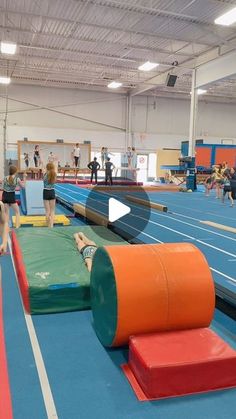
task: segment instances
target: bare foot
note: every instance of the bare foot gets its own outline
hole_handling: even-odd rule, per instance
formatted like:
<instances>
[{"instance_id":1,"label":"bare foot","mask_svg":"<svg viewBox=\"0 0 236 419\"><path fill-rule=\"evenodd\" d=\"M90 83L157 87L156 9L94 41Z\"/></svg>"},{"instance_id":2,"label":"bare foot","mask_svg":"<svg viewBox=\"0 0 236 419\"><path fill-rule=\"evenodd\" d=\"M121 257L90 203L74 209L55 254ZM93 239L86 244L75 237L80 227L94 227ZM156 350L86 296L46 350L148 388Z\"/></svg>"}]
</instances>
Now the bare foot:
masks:
<instances>
[{"instance_id":1,"label":"bare foot","mask_svg":"<svg viewBox=\"0 0 236 419\"><path fill-rule=\"evenodd\" d=\"M79 238L84 241L85 237L85 235L81 232L79 232L78 235Z\"/></svg>"},{"instance_id":2,"label":"bare foot","mask_svg":"<svg viewBox=\"0 0 236 419\"><path fill-rule=\"evenodd\" d=\"M77 233L76 233L73 235L76 242L77 242L79 238L79 234Z\"/></svg>"}]
</instances>

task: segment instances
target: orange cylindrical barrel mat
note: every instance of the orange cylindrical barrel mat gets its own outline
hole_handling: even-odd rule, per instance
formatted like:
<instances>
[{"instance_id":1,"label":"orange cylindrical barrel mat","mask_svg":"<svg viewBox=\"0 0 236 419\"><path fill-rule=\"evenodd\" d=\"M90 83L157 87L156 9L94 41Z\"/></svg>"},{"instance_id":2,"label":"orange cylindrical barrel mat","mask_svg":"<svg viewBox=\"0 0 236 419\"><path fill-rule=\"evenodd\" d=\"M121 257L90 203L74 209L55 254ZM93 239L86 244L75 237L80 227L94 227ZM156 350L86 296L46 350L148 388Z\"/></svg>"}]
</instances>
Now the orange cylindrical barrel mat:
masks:
<instances>
[{"instance_id":1,"label":"orange cylindrical barrel mat","mask_svg":"<svg viewBox=\"0 0 236 419\"><path fill-rule=\"evenodd\" d=\"M109 246L98 249L94 257L91 275L91 303L93 314L95 330L101 342L106 346L119 346L128 343L129 336L145 333L205 327L209 326L213 316L215 303L214 284L210 270L205 258L199 249L190 243L169 243L167 244L153 244Z\"/></svg>"}]
</instances>

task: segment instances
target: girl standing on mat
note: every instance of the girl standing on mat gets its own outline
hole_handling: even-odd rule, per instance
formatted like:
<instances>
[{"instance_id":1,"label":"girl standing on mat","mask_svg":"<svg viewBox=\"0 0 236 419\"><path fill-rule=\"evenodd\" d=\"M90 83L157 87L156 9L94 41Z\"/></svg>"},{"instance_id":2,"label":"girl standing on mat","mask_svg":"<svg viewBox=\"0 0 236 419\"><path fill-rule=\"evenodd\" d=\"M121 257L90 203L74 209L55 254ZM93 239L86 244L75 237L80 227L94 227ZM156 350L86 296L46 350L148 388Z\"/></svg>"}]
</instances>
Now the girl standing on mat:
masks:
<instances>
[{"instance_id":1,"label":"girl standing on mat","mask_svg":"<svg viewBox=\"0 0 236 419\"><path fill-rule=\"evenodd\" d=\"M213 183L212 176L210 175L206 178L205 182L204 187L205 185L205 196L209 196L210 195L210 191L212 188Z\"/></svg>"},{"instance_id":2,"label":"girl standing on mat","mask_svg":"<svg viewBox=\"0 0 236 419\"><path fill-rule=\"evenodd\" d=\"M23 183L17 175L17 167L16 167L12 165L9 168L9 175L4 178L3 183L3 188L2 201L4 204L6 217L6 221L8 224L9 220L9 211L10 207L14 210L16 218L16 228L20 228L20 213L18 205L16 201L15 194L16 187L18 186L21 188L25 188L25 183L26 175L24 172L23 179Z\"/></svg>"},{"instance_id":3,"label":"girl standing on mat","mask_svg":"<svg viewBox=\"0 0 236 419\"><path fill-rule=\"evenodd\" d=\"M80 150L79 143L76 143L76 144L73 150L73 154L74 166L76 169L80 167Z\"/></svg>"},{"instance_id":4,"label":"girl standing on mat","mask_svg":"<svg viewBox=\"0 0 236 419\"><path fill-rule=\"evenodd\" d=\"M76 240L77 247L82 256L86 266L89 272L91 272L93 258L96 250L97 250L97 246L96 243L87 238L82 232L81 232L74 234L75 242Z\"/></svg>"},{"instance_id":5,"label":"girl standing on mat","mask_svg":"<svg viewBox=\"0 0 236 419\"><path fill-rule=\"evenodd\" d=\"M9 230L7 220L6 222L5 210L3 202L0 201L0 237L2 238L2 242L0 245L0 256L6 253L7 248L8 232Z\"/></svg>"},{"instance_id":6,"label":"girl standing on mat","mask_svg":"<svg viewBox=\"0 0 236 419\"><path fill-rule=\"evenodd\" d=\"M131 164L132 168L136 169L137 167L137 153L135 147L132 147L132 160Z\"/></svg>"},{"instance_id":7,"label":"girl standing on mat","mask_svg":"<svg viewBox=\"0 0 236 419\"><path fill-rule=\"evenodd\" d=\"M101 161L102 169L104 169L105 160L106 154L106 152L105 147L102 147L101 150Z\"/></svg>"},{"instance_id":8,"label":"girl standing on mat","mask_svg":"<svg viewBox=\"0 0 236 419\"><path fill-rule=\"evenodd\" d=\"M47 226L52 228L54 224L55 210L56 199L55 198L55 185L57 177L56 171L53 163L48 163L46 167L46 172L43 177L44 186L43 193L43 198L46 215L46 220Z\"/></svg>"},{"instance_id":9,"label":"girl standing on mat","mask_svg":"<svg viewBox=\"0 0 236 419\"><path fill-rule=\"evenodd\" d=\"M222 204L223 203L224 203L225 197L228 193L228 198L230 199L229 195L231 191L230 178L230 174L228 173L226 174L224 174L223 185ZM231 202L232 204L232 201Z\"/></svg>"},{"instance_id":10,"label":"girl standing on mat","mask_svg":"<svg viewBox=\"0 0 236 419\"><path fill-rule=\"evenodd\" d=\"M231 191L229 193L229 197L231 202L230 206L233 207L234 205L234 201L236 198L236 168L231 168L230 171L230 185Z\"/></svg>"},{"instance_id":11,"label":"girl standing on mat","mask_svg":"<svg viewBox=\"0 0 236 419\"><path fill-rule=\"evenodd\" d=\"M132 166L132 160L133 154L131 148L132 147L128 147L126 155L127 156L128 164L128 168L131 168Z\"/></svg>"},{"instance_id":12,"label":"girl standing on mat","mask_svg":"<svg viewBox=\"0 0 236 419\"><path fill-rule=\"evenodd\" d=\"M29 165L29 154L28 153L24 153L24 158L25 168L28 169Z\"/></svg>"},{"instance_id":13,"label":"girl standing on mat","mask_svg":"<svg viewBox=\"0 0 236 419\"><path fill-rule=\"evenodd\" d=\"M37 144L35 147L34 154L34 158L33 156L35 167L37 168L39 167L41 163L41 159L39 147Z\"/></svg>"},{"instance_id":14,"label":"girl standing on mat","mask_svg":"<svg viewBox=\"0 0 236 419\"><path fill-rule=\"evenodd\" d=\"M213 177L216 191L216 199L221 198L221 189L223 178L222 170L222 166L221 164L219 165L213 166L214 170L212 176Z\"/></svg>"}]
</instances>

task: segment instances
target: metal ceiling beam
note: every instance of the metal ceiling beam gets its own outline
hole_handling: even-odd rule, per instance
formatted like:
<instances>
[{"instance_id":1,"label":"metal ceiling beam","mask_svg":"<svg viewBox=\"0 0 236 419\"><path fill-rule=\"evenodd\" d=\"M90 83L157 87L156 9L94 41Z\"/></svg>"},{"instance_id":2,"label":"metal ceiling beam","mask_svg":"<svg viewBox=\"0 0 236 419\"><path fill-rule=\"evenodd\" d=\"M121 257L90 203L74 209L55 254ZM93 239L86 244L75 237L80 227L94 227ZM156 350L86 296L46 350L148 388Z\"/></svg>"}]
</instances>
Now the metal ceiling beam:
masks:
<instances>
[{"instance_id":1,"label":"metal ceiling beam","mask_svg":"<svg viewBox=\"0 0 236 419\"><path fill-rule=\"evenodd\" d=\"M112 0L113 1L103 0L78 0L83 3L86 1L86 3L95 5L100 6L114 8L122 10L132 11L133 12L151 15L165 15L165 16L177 18L182 19L197 19L196 17L188 15L181 13L172 12L164 9L155 8L141 5L137 4L132 5L130 2L123 2Z\"/></svg>"},{"instance_id":2,"label":"metal ceiling beam","mask_svg":"<svg viewBox=\"0 0 236 419\"><path fill-rule=\"evenodd\" d=\"M236 51L231 51L233 52L228 53L202 65L196 69L196 88L202 87L215 82L219 80L227 78L231 76L236 75Z\"/></svg>"},{"instance_id":3,"label":"metal ceiling beam","mask_svg":"<svg viewBox=\"0 0 236 419\"><path fill-rule=\"evenodd\" d=\"M73 2L91 4L95 6L98 6L117 9L131 12L136 13L146 14L152 16L162 16L184 21L188 21L190 23L195 23L199 25L215 27L214 23L207 23L201 20L196 16L189 15L181 13L173 12L163 9L145 6L138 4L130 4L130 2L126 1L123 2L115 0L72 0Z\"/></svg>"},{"instance_id":4,"label":"metal ceiling beam","mask_svg":"<svg viewBox=\"0 0 236 419\"><path fill-rule=\"evenodd\" d=\"M211 61L218 57L220 53L225 54L229 52L229 47L226 46L221 48L217 47L211 49L205 53L201 54L196 59L186 60L182 65L189 69L194 68L203 64ZM159 76L150 78L131 92L131 95L137 95L158 86L163 84L163 78ZM174 70L174 74L178 75L184 74L184 68L178 67L172 67L170 66L169 70L164 72L165 78L170 70Z\"/></svg>"},{"instance_id":5,"label":"metal ceiling beam","mask_svg":"<svg viewBox=\"0 0 236 419\"><path fill-rule=\"evenodd\" d=\"M71 39L76 40L84 42L88 42L94 44L101 43L101 45L109 47L114 46L122 48L126 48L134 50L146 51L154 53L159 53L164 54L169 56L172 55L186 57L191 57L198 56L199 54L180 52L177 51L175 52L166 49L158 48L154 48L127 43L126 44L109 41L98 40L82 37L81 37ZM83 53L79 50L72 50L68 49L38 46L36 45L18 44L19 47L35 49L39 49L47 51L62 52L69 52L73 54L82 53L89 55L89 52L84 51ZM99 54L92 52L93 56L100 56L126 61L131 61L138 62L141 60L125 58L109 55L103 54ZM58 37L58 35L55 36Z\"/></svg>"},{"instance_id":6,"label":"metal ceiling beam","mask_svg":"<svg viewBox=\"0 0 236 419\"><path fill-rule=\"evenodd\" d=\"M182 37L176 36L173 39L173 36L163 35L160 33L156 33L136 30L128 29L124 29L116 26L110 25L105 25L94 23L88 22L84 20L75 19L75 20L56 17L55 16L38 14L25 11L7 10L0 7L0 12L4 13L5 11L9 14L20 15L31 18L39 18L41 17L50 20L64 23L73 24L75 23L79 25L92 27L98 29L105 29L112 32L120 32L126 34L143 35L141 36L148 37L158 39L165 39L173 41L178 41L188 43L193 43L197 44L198 42L193 39L187 39ZM35 31L34 33L51 36L51 34L47 32L39 31ZM200 41L199 44L208 46L212 46L215 44L203 42ZM11 30L15 28L11 26L7 29ZM61 36L60 34L56 36Z\"/></svg>"}]
</instances>

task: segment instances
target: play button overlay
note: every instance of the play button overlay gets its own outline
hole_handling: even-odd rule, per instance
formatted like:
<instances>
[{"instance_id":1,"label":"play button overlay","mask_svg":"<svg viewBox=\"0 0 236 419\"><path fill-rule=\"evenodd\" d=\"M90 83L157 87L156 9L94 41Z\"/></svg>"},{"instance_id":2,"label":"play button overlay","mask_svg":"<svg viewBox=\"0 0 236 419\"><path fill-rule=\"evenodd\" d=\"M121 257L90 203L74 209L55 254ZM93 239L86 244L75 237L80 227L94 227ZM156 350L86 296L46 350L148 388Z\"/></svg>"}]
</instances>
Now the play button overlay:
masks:
<instances>
[{"instance_id":1,"label":"play button overlay","mask_svg":"<svg viewBox=\"0 0 236 419\"><path fill-rule=\"evenodd\" d=\"M109 198L109 207L108 216L109 222L113 223L126 215L130 213L131 209L130 207L124 204L116 199L112 198Z\"/></svg>"},{"instance_id":2,"label":"play button overlay","mask_svg":"<svg viewBox=\"0 0 236 419\"><path fill-rule=\"evenodd\" d=\"M113 244L120 243L120 236L126 240L135 243L143 243L148 237L144 233L148 234L147 226L150 218L151 211L149 197L143 186L131 186L127 185L111 187L97 184L99 185L92 188L87 197L85 204L85 215L91 228L95 230L93 231L102 238L115 243ZM107 228L98 229L96 225L107 225ZM116 235L108 234L108 229L117 234ZM91 211L93 216L91 220ZM151 229L148 233L151 234Z\"/></svg>"}]
</instances>

